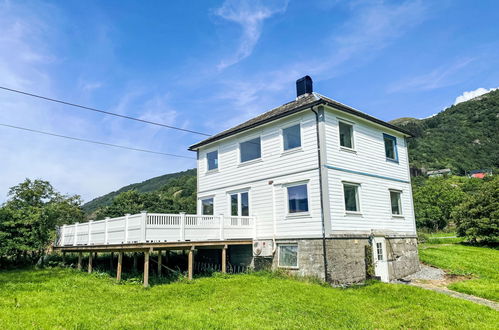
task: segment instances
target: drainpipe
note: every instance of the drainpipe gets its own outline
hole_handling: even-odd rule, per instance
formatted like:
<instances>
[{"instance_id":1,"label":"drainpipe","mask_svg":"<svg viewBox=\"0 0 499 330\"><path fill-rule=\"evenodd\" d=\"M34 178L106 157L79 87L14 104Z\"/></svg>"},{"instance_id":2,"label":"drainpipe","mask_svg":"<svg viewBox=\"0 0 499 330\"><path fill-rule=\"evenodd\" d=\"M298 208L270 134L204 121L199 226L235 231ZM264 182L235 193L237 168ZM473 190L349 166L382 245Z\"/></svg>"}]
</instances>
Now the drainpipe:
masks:
<instances>
[{"instance_id":1,"label":"drainpipe","mask_svg":"<svg viewBox=\"0 0 499 330\"><path fill-rule=\"evenodd\" d=\"M318 169L319 173L320 195L321 214L322 230L323 252L324 271L325 281L328 282L328 268L327 255L326 242L325 221L324 210L323 191L322 168L323 164L322 164L320 143L319 122L320 121L319 117L319 113L315 110L313 105L310 110L315 113L316 121L316 136L317 142L318 162L319 164Z\"/></svg>"}]
</instances>

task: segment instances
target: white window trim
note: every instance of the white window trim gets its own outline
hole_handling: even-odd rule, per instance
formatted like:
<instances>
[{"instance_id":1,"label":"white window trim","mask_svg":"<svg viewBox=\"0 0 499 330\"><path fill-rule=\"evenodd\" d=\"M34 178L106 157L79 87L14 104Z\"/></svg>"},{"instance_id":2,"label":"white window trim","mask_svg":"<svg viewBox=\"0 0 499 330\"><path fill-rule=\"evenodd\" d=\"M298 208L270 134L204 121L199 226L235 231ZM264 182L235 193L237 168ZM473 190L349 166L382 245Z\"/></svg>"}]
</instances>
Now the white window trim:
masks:
<instances>
[{"instance_id":1,"label":"white window trim","mask_svg":"<svg viewBox=\"0 0 499 330\"><path fill-rule=\"evenodd\" d=\"M199 197L198 198L198 208L199 210L198 215L203 215L203 208L202 201L208 199L213 199L213 215L215 215L215 195L205 195L207 196Z\"/></svg>"},{"instance_id":2,"label":"white window trim","mask_svg":"<svg viewBox=\"0 0 499 330\"><path fill-rule=\"evenodd\" d=\"M280 128L280 146L281 154L284 155L300 151L303 151L303 125L301 121L295 121L291 123L288 123ZM299 147L291 148L293 149L284 150L284 129L292 127L298 125L299 125L300 129L300 145Z\"/></svg>"},{"instance_id":3,"label":"white window trim","mask_svg":"<svg viewBox=\"0 0 499 330\"><path fill-rule=\"evenodd\" d=\"M228 208L228 212L227 214L232 217L232 211L231 196L233 195L237 195L238 197L238 215L234 216L235 217L242 217L242 207L242 203L241 194L244 193L248 193L248 202L249 210L248 217L252 216L252 210L253 208L251 207L252 203L251 195L249 187L245 189L243 189L227 192Z\"/></svg>"},{"instance_id":4,"label":"white window trim","mask_svg":"<svg viewBox=\"0 0 499 330\"><path fill-rule=\"evenodd\" d=\"M356 125L354 122L340 118L337 117L338 123L337 131L338 133L338 142L339 150L353 153L357 153L356 146L356 131L355 127ZM340 130L340 123L347 124L345 125L350 125L352 128L352 135L351 133L352 139L352 148L347 147L341 145Z\"/></svg>"},{"instance_id":5,"label":"white window trim","mask_svg":"<svg viewBox=\"0 0 499 330\"><path fill-rule=\"evenodd\" d=\"M299 269L299 247L298 243L279 243L277 244L278 256L278 268L289 269ZM280 257L281 251L280 247L283 246L296 246L297 248L297 259L296 266L282 266L280 265L281 259L281 255Z\"/></svg>"},{"instance_id":6,"label":"white window trim","mask_svg":"<svg viewBox=\"0 0 499 330\"><path fill-rule=\"evenodd\" d=\"M342 181L342 186L343 204L343 208L345 215L362 215L361 191L361 184L356 182L344 181ZM357 192L356 197L358 211L347 211L346 208L345 196L344 187L345 185L357 187L356 192Z\"/></svg>"},{"instance_id":7,"label":"white window trim","mask_svg":"<svg viewBox=\"0 0 499 330\"><path fill-rule=\"evenodd\" d=\"M214 173L218 172L220 168L220 152L218 147L214 147L216 148L207 149L205 152L205 163L206 169L205 174ZM213 151L217 151L217 168L215 169L210 170L208 164L208 156L207 158L208 153L215 152Z\"/></svg>"},{"instance_id":8,"label":"white window trim","mask_svg":"<svg viewBox=\"0 0 499 330\"><path fill-rule=\"evenodd\" d=\"M403 191L398 189L388 189L389 204L389 208L391 216L394 218L405 218L402 205L402 197ZM401 213L399 214L394 214L392 213L391 200L391 192L399 193L399 208Z\"/></svg>"},{"instance_id":9,"label":"white window trim","mask_svg":"<svg viewBox=\"0 0 499 330\"><path fill-rule=\"evenodd\" d=\"M252 164L257 163L263 161L263 143L262 134L258 134L260 135L255 135L251 137L245 138L245 139L238 142L237 152L238 156L238 166L243 166ZM256 138L260 138L260 156L261 157L250 160L242 162L241 161L241 144Z\"/></svg>"},{"instance_id":10,"label":"white window trim","mask_svg":"<svg viewBox=\"0 0 499 330\"><path fill-rule=\"evenodd\" d=\"M307 181L301 181L285 184L282 186L285 188L285 192L286 214L286 218L290 219L291 218L305 217L310 216L311 205L310 204L310 189L309 180L305 180ZM308 211L304 212L299 212L293 213L289 212L289 195L288 188L291 187L300 186L304 184L307 188L307 195Z\"/></svg>"}]
</instances>

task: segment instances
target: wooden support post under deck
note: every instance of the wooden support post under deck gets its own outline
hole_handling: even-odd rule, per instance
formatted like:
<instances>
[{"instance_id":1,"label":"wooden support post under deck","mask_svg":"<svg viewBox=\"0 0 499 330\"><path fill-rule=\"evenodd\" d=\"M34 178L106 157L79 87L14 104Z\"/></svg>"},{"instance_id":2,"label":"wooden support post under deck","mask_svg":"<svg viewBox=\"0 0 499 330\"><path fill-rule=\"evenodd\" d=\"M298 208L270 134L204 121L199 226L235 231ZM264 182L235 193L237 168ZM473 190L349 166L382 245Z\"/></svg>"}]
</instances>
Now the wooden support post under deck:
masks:
<instances>
[{"instance_id":1,"label":"wooden support post under deck","mask_svg":"<svg viewBox=\"0 0 499 330\"><path fill-rule=\"evenodd\" d=\"M82 269L82 252L79 252L78 255L78 260L77 269L80 270Z\"/></svg>"},{"instance_id":2,"label":"wooden support post under deck","mask_svg":"<svg viewBox=\"0 0 499 330\"><path fill-rule=\"evenodd\" d=\"M222 266L222 270L221 268L222 273L226 273L226 267L227 251L227 245L225 245L222 250L222 260L221 264Z\"/></svg>"},{"instance_id":3,"label":"wooden support post under deck","mask_svg":"<svg viewBox=\"0 0 499 330\"><path fill-rule=\"evenodd\" d=\"M194 256L193 251L194 253L194 247L193 247L189 250L188 257L188 280L192 280L193 278L193 270Z\"/></svg>"},{"instance_id":4,"label":"wooden support post under deck","mask_svg":"<svg viewBox=\"0 0 499 330\"><path fill-rule=\"evenodd\" d=\"M149 285L148 280L149 282L149 251L145 251L147 252L144 252L144 264L143 279L143 283L144 287L148 287Z\"/></svg>"},{"instance_id":5,"label":"wooden support post under deck","mask_svg":"<svg viewBox=\"0 0 499 330\"><path fill-rule=\"evenodd\" d=\"M88 273L91 273L92 271L92 265L93 257L93 253L89 253L88 266Z\"/></svg>"},{"instance_id":6,"label":"wooden support post under deck","mask_svg":"<svg viewBox=\"0 0 499 330\"><path fill-rule=\"evenodd\" d=\"M117 274L117 278L116 276L117 281L121 281L122 266L123 256L123 252L120 251L118 254Z\"/></svg>"},{"instance_id":7,"label":"wooden support post under deck","mask_svg":"<svg viewBox=\"0 0 499 330\"><path fill-rule=\"evenodd\" d=\"M161 276L162 266L162 252L160 249L158 252L158 264L157 262L158 267L157 272L158 276L162 277Z\"/></svg>"}]
</instances>

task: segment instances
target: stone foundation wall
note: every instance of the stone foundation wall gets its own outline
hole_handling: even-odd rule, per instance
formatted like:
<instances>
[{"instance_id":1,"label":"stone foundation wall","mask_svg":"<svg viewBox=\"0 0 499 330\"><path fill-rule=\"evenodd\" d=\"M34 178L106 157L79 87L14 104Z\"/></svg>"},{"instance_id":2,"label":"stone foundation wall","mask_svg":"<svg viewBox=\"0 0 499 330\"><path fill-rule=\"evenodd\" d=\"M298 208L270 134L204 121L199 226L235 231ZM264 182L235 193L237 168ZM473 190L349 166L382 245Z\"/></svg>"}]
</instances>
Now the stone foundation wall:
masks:
<instances>
[{"instance_id":1,"label":"stone foundation wall","mask_svg":"<svg viewBox=\"0 0 499 330\"><path fill-rule=\"evenodd\" d=\"M326 251L328 266L328 280L334 284L349 284L362 282L367 279L366 248L369 244L368 236L361 238L331 238L326 240ZM277 249L273 258L254 257L254 266L257 270L270 268L274 270L283 269L294 275L314 277L324 280L323 239L299 239L297 240L277 240L276 244L291 243L298 243L298 268L283 268L278 266L278 253ZM386 246L389 264L388 265L391 280L407 276L419 270L419 262L416 238L386 238Z\"/></svg>"}]
</instances>

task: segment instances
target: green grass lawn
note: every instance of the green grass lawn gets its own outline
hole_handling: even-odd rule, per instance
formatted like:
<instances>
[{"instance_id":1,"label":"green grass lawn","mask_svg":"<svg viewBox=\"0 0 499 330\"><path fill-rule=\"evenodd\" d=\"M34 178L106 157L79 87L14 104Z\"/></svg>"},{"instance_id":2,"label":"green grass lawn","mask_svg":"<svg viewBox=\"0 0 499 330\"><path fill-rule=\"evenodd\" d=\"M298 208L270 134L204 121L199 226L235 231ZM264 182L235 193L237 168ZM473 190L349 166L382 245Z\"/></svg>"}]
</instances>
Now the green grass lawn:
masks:
<instances>
[{"instance_id":1,"label":"green grass lawn","mask_svg":"<svg viewBox=\"0 0 499 330\"><path fill-rule=\"evenodd\" d=\"M344 289L334 288L269 274L218 275L196 279L190 282L181 281L145 289L139 284L117 284L106 275L90 275L69 269L54 268L41 270L0 271L0 323L3 328L57 328L62 329L71 328L84 329L101 328L138 329L149 328L307 328L473 328L479 329L495 328L499 322L499 313L489 308L434 292L406 285L375 283L362 287Z\"/></svg>"},{"instance_id":2,"label":"green grass lawn","mask_svg":"<svg viewBox=\"0 0 499 330\"><path fill-rule=\"evenodd\" d=\"M451 284L449 288L456 291L474 295L493 300L499 301L499 250L482 247L475 247L458 244L422 244L419 249L420 259L425 263L444 269L453 274L464 275L471 275L477 278Z\"/></svg>"}]
</instances>

